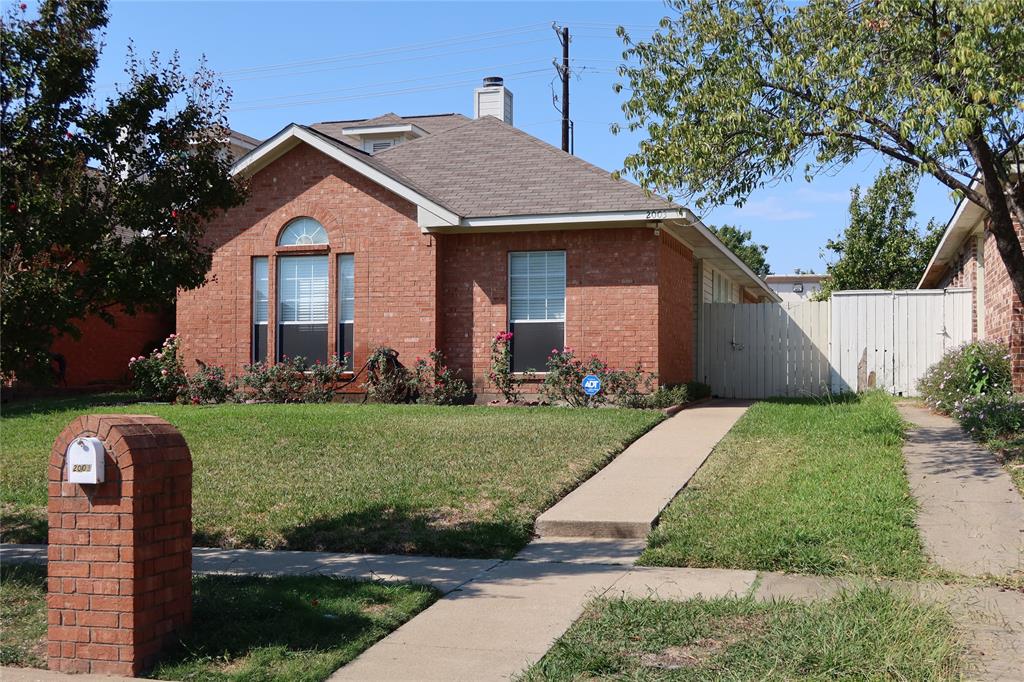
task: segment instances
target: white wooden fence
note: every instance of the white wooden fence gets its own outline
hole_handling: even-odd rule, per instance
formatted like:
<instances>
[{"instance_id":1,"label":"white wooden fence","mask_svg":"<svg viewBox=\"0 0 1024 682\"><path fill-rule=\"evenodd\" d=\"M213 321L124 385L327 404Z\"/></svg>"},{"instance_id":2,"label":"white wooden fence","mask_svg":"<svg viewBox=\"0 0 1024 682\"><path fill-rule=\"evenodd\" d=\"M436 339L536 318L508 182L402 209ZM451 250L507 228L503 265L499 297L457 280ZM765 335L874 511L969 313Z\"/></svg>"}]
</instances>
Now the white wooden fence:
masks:
<instances>
[{"instance_id":1,"label":"white wooden fence","mask_svg":"<svg viewBox=\"0 0 1024 682\"><path fill-rule=\"evenodd\" d=\"M916 383L925 370L947 350L971 340L971 290L962 289L922 291L862 291L833 293L831 301L790 304L703 304L699 324L698 379L709 383L717 396L738 398L791 397L860 390L876 387L901 395L916 395Z\"/></svg>"}]
</instances>

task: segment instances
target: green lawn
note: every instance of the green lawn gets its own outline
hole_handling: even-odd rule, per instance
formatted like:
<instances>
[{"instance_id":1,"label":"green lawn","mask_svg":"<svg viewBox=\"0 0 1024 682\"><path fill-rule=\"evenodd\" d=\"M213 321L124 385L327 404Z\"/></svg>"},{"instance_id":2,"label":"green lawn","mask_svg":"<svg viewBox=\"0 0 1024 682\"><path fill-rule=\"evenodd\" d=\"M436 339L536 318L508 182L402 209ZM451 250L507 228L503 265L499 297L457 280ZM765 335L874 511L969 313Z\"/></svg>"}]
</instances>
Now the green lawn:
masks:
<instances>
[{"instance_id":1,"label":"green lawn","mask_svg":"<svg viewBox=\"0 0 1024 682\"><path fill-rule=\"evenodd\" d=\"M949 615L937 606L925 605L874 587L836 596L831 600L807 604L784 601L768 603L746 598L697 599L680 602L652 600L595 600L583 615L524 676L527 681L605 679L654 680L818 680L848 679L871 680L959 680L964 653Z\"/></svg>"},{"instance_id":2,"label":"green lawn","mask_svg":"<svg viewBox=\"0 0 1024 682\"><path fill-rule=\"evenodd\" d=\"M223 576L201 576L193 580L193 623L191 635L176 649L168 651L152 673L153 678L176 680L322 680L430 604L436 595L427 587L350 581L318 576L270 578ZM40 566L5 566L0 569L2 617L0 648L3 665L45 667L45 568Z\"/></svg>"},{"instance_id":3,"label":"green lawn","mask_svg":"<svg viewBox=\"0 0 1024 682\"><path fill-rule=\"evenodd\" d=\"M194 464L194 525L197 545L367 552L401 552L459 556L508 557L528 541L536 516L663 418L660 412L616 409L513 408L362 405L349 404L176 406L163 404L95 405L101 398L71 399L6 406L0 424L0 491L5 541L45 542L46 466L54 437L81 412L147 413L163 417L180 429L191 448Z\"/></svg>"},{"instance_id":4,"label":"green lawn","mask_svg":"<svg viewBox=\"0 0 1024 682\"><path fill-rule=\"evenodd\" d=\"M826 574L850 574L919 578L927 566L915 524L915 505L905 477L901 452L903 424L888 395L877 392L841 401L783 401L756 403L715 449L689 485L666 510L640 561L646 565L719 567Z\"/></svg>"},{"instance_id":5,"label":"green lawn","mask_svg":"<svg viewBox=\"0 0 1024 682\"><path fill-rule=\"evenodd\" d=\"M45 598L47 583L45 566L2 564L0 568L0 665L11 665L35 667L45 667L46 660L47 612Z\"/></svg>"}]
</instances>

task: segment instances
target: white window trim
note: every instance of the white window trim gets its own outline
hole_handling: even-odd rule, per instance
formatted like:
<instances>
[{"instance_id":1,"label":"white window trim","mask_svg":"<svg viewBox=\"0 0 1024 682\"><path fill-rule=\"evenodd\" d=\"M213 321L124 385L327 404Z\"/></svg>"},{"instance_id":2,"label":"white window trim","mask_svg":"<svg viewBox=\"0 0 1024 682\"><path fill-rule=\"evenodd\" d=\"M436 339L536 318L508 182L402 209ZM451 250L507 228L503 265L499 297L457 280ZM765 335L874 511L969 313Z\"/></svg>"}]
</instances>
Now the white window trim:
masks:
<instances>
[{"instance_id":1,"label":"white window trim","mask_svg":"<svg viewBox=\"0 0 1024 682\"><path fill-rule=\"evenodd\" d=\"M276 302L277 324L285 326L296 325L330 325L330 295L329 278L330 260L327 255L315 255L297 254L277 257L277 265L275 294ZM284 321L282 311L283 302L282 293L284 288L281 284L282 275L281 270L282 264L288 259L295 259L310 258L322 258L326 260L327 266L327 290L325 310L325 317L321 320Z\"/></svg>"},{"instance_id":2,"label":"white window trim","mask_svg":"<svg viewBox=\"0 0 1024 682\"><path fill-rule=\"evenodd\" d=\"M508 251L507 258L506 299L507 303L506 308L507 329L511 330L512 325L516 325L536 323L544 324L561 323L563 332L560 346L563 350L566 345L566 321L568 317L568 260L566 251L557 249L548 249L535 251ZM545 252L558 251L564 254L566 259L565 274L566 283L563 298L563 314L561 320L532 320L514 321L511 316L511 294L512 290L511 275L511 265L512 255L518 253ZM521 378L531 376L544 377L548 371L512 371L513 375Z\"/></svg>"}]
</instances>

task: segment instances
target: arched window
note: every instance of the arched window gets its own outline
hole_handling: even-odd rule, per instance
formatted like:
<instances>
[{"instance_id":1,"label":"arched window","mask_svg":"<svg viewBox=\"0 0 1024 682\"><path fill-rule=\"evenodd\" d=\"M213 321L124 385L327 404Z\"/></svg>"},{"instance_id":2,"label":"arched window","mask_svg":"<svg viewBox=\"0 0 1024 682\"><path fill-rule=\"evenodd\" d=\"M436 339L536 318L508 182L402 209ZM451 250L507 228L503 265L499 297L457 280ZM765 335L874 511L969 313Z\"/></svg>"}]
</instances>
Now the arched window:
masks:
<instances>
[{"instance_id":1,"label":"arched window","mask_svg":"<svg viewBox=\"0 0 1024 682\"><path fill-rule=\"evenodd\" d=\"M300 217L289 222L281 232L278 241L278 246L313 245L328 245L327 233L321 224L312 218L306 217Z\"/></svg>"}]
</instances>

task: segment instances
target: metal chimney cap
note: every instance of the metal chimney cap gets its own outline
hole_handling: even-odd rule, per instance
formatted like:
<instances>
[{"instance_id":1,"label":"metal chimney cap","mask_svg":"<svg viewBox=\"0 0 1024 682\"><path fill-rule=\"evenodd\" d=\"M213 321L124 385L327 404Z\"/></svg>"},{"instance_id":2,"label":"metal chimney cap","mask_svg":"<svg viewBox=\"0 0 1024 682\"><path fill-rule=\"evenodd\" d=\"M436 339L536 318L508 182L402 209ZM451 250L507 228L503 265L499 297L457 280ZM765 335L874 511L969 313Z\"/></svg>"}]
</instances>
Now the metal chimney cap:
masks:
<instances>
[{"instance_id":1,"label":"metal chimney cap","mask_svg":"<svg viewBox=\"0 0 1024 682\"><path fill-rule=\"evenodd\" d=\"M503 77L497 76L491 76L483 78L483 87L503 87Z\"/></svg>"}]
</instances>

